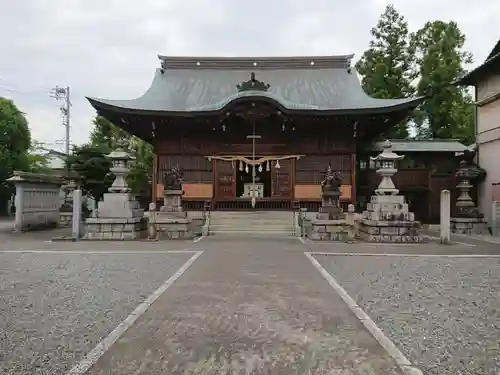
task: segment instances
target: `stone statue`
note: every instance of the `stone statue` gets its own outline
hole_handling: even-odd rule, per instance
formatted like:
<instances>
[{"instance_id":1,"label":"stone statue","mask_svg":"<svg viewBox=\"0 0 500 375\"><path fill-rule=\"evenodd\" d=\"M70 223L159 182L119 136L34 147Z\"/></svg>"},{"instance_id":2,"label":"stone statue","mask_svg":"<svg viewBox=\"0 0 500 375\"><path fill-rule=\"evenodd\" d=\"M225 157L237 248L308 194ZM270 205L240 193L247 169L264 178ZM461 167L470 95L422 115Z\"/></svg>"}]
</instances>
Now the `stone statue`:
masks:
<instances>
[{"instance_id":1,"label":"stone statue","mask_svg":"<svg viewBox=\"0 0 500 375\"><path fill-rule=\"evenodd\" d=\"M164 185L164 190L182 190L182 183L183 173L178 166L171 169L171 170L164 173L164 177L163 181Z\"/></svg>"},{"instance_id":2,"label":"stone statue","mask_svg":"<svg viewBox=\"0 0 500 375\"><path fill-rule=\"evenodd\" d=\"M331 165L326 168L324 180L321 183L322 193L325 194L335 195L335 193L340 193L340 189L342 182L342 177L340 173L333 171Z\"/></svg>"}]
</instances>

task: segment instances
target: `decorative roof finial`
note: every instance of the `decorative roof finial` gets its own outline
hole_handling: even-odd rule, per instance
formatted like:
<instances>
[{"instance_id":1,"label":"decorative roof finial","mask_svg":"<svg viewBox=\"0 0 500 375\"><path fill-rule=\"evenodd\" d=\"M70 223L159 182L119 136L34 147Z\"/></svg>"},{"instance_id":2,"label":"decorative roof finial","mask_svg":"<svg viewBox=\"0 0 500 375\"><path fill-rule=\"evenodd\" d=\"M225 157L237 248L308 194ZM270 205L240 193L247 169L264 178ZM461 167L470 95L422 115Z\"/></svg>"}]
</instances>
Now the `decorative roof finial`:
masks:
<instances>
[{"instance_id":1,"label":"decorative roof finial","mask_svg":"<svg viewBox=\"0 0 500 375\"><path fill-rule=\"evenodd\" d=\"M246 91L267 91L271 86L268 84L266 84L262 81L257 80L255 77L255 73L251 72L250 76L250 80L242 82L241 84L236 86L239 92Z\"/></svg>"}]
</instances>

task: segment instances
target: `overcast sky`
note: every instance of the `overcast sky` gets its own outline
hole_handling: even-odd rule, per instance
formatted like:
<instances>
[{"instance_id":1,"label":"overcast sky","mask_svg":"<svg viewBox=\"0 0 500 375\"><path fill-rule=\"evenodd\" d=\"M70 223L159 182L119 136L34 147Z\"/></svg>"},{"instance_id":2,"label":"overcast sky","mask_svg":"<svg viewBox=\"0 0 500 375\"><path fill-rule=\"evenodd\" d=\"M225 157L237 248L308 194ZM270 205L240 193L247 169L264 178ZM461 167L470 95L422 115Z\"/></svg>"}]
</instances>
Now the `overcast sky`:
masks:
<instances>
[{"instance_id":1,"label":"overcast sky","mask_svg":"<svg viewBox=\"0 0 500 375\"><path fill-rule=\"evenodd\" d=\"M62 149L62 145L56 146L50 144L64 137L64 130L60 124L59 103L49 97L50 88L56 85L71 87L73 104L71 120L72 143L82 143L87 140L94 111L84 97L93 96L117 99L135 98L146 90L159 63L156 54L175 55L257 56L276 55L329 55L353 53L359 58L368 45L371 29L389 2L381 0L143 0L0 0L0 34L2 38L0 57L0 95L14 99L17 105L27 114L34 138L47 143L50 147ZM420 28L426 21L436 19L457 21L467 36L466 48L475 55L475 64L482 62L500 36L500 2L491 0L393 0L396 9L406 17L412 30Z\"/></svg>"}]
</instances>

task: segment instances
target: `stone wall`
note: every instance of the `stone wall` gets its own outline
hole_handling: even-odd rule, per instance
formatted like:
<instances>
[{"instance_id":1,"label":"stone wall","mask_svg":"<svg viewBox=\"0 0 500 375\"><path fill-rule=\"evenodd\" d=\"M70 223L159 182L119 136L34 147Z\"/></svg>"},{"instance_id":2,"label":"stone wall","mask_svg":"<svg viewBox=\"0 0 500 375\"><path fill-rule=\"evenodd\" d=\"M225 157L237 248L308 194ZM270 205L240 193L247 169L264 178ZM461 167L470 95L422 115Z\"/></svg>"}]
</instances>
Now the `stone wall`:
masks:
<instances>
[{"instance_id":1,"label":"stone wall","mask_svg":"<svg viewBox=\"0 0 500 375\"><path fill-rule=\"evenodd\" d=\"M18 232L32 230L58 227L60 220L60 214L59 210L61 205L60 193L63 180L57 176L17 171L7 180L15 185L16 189L15 203L16 209L14 230Z\"/></svg>"}]
</instances>

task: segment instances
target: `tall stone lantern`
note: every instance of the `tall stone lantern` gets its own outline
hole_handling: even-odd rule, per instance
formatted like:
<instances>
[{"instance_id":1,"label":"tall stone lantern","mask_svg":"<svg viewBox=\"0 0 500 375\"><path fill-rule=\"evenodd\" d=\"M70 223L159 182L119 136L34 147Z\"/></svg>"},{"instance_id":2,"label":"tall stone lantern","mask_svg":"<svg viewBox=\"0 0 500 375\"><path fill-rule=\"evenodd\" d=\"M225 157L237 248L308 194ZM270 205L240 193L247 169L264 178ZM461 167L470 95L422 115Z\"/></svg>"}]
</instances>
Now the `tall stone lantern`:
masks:
<instances>
[{"instance_id":1,"label":"tall stone lantern","mask_svg":"<svg viewBox=\"0 0 500 375\"><path fill-rule=\"evenodd\" d=\"M396 154L391 150L392 146L391 141L387 140L382 144L382 152L375 157L370 158L380 165L376 172L382 177L378 187L374 192L376 194L372 196L370 202L367 206L367 210L362 213L359 223L358 237L366 241L373 242L385 242L389 243L412 242L420 242L422 239L418 231L420 223L415 220L415 215L409 211L408 206L403 195L399 195L399 191L394 184L392 178L397 171L396 162L404 158L404 156Z\"/></svg>"},{"instance_id":2,"label":"tall stone lantern","mask_svg":"<svg viewBox=\"0 0 500 375\"><path fill-rule=\"evenodd\" d=\"M134 158L125 151L125 144L123 141L119 143L118 148L107 155L112 164L110 171L114 174L115 178L107 193L104 194L103 200L98 203L98 207L93 214L92 217L87 219L85 223L86 229L86 238L91 239L119 239L124 240L137 239L144 235L147 235L147 225L144 215L144 211L139 208L139 203L132 194L126 180L130 170L129 165Z\"/></svg>"},{"instance_id":3,"label":"tall stone lantern","mask_svg":"<svg viewBox=\"0 0 500 375\"><path fill-rule=\"evenodd\" d=\"M379 167L375 172L382 177L378 187L375 191L375 194L380 195L396 195L400 192L395 186L393 182L392 178L397 171L396 162L403 159L405 155L399 155L395 153L391 150L392 145L390 141L386 140L382 146L383 150L380 154L375 157L369 158L374 161L379 163Z\"/></svg>"}]
</instances>

